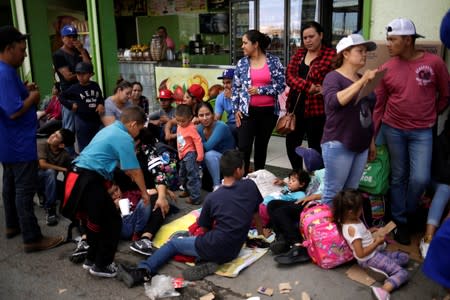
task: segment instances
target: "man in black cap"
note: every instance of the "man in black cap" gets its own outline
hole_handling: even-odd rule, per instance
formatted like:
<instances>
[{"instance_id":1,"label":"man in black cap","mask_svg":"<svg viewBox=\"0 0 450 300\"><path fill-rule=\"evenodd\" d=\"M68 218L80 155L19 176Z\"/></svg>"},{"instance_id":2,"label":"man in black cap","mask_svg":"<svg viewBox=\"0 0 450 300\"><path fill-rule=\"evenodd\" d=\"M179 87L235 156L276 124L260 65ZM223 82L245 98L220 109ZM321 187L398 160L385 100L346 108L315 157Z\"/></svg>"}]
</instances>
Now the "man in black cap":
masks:
<instances>
[{"instance_id":1,"label":"man in black cap","mask_svg":"<svg viewBox=\"0 0 450 300\"><path fill-rule=\"evenodd\" d=\"M64 237L43 237L35 215L33 205L33 198L37 188L37 170L36 125L37 124L36 107L40 100L40 94L37 87L34 83L23 83L17 74L16 69L21 66L26 56L26 35L21 34L18 30L10 26L0 27L0 160L3 166L3 188L2 195L4 202L6 225L6 238L12 238L22 232L25 253L53 248L63 242Z\"/></svg>"},{"instance_id":2,"label":"man in black cap","mask_svg":"<svg viewBox=\"0 0 450 300\"><path fill-rule=\"evenodd\" d=\"M78 33L75 27L71 25L65 25L60 31L62 39L63 45L60 49L56 50L53 54L53 62L54 68L59 78L61 85L61 90L62 92L66 91L69 87L78 82L75 70L76 65L81 62L91 63L91 59L87 50L84 48L82 43L78 39ZM62 127L75 132L75 122L74 115L72 111L63 106L62 109ZM74 153L73 147L67 150L73 155Z\"/></svg>"}]
</instances>

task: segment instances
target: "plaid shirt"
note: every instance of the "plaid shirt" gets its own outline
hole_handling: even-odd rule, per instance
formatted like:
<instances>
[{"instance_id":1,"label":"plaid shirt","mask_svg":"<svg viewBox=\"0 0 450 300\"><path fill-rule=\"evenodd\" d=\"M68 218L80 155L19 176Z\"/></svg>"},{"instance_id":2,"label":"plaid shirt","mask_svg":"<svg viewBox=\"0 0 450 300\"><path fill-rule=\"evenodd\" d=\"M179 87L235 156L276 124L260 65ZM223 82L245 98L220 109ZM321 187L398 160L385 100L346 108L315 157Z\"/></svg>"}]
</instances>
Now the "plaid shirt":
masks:
<instances>
[{"instance_id":1,"label":"plaid shirt","mask_svg":"<svg viewBox=\"0 0 450 300\"><path fill-rule=\"evenodd\" d=\"M324 109L323 95L319 93L317 94L309 94L308 92L312 84L322 84L324 78L327 73L332 70L331 63L332 58L335 56L336 52L334 49L322 45L319 55L311 62L307 80L304 79L299 76L299 68L302 61L306 55L307 49L301 47L292 58L287 68L286 75L286 82L289 87L297 92L302 92L306 94L304 117L308 117L321 116L325 114ZM296 104L287 102L286 103L286 111L289 111L290 106Z\"/></svg>"}]
</instances>

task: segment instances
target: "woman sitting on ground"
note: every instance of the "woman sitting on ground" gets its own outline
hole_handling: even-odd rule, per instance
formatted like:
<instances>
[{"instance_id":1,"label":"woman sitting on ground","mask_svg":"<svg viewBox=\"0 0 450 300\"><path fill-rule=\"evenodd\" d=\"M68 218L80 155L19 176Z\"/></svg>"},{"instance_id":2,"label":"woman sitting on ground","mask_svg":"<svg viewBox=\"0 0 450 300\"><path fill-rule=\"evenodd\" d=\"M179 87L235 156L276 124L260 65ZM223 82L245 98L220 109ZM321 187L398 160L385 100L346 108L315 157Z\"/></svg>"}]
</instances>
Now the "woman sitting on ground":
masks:
<instances>
[{"instance_id":1,"label":"woman sitting on ground","mask_svg":"<svg viewBox=\"0 0 450 300\"><path fill-rule=\"evenodd\" d=\"M122 80L117 85L112 96L108 97L105 101L105 113L102 119L104 126L107 126L113 123L114 121L119 120L123 109L132 105L129 101L132 91L132 85L128 81Z\"/></svg>"},{"instance_id":2,"label":"woman sitting on ground","mask_svg":"<svg viewBox=\"0 0 450 300\"><path fill-rule=\"evenodd\" d=\"M197 107L196 114L200 123L197 127L197 129L202 139L205 153L204 163L212 178L213 184L213 190L216 190L220 185L220 159L226 150L230 150L235 148L235 144L233 136L229 127L221 121L215 120L214 111L210 103L206 102L201 102Z\"/></svg>"},{"instance_id":3,"label":"woman sitting on ground","mask_svg":"<svg viewBox=\"0 0 450 300\"><path fill-rule=\"evenodd\" d=\"M132 86L132 91L130 101L132 104L140 107L144 110L144 114L145 113L147 117L149 113L149 101L146 97L142 95L143 89L143 87L141 83L136 81L131 84Z\"/></svg>"}]
</instances>

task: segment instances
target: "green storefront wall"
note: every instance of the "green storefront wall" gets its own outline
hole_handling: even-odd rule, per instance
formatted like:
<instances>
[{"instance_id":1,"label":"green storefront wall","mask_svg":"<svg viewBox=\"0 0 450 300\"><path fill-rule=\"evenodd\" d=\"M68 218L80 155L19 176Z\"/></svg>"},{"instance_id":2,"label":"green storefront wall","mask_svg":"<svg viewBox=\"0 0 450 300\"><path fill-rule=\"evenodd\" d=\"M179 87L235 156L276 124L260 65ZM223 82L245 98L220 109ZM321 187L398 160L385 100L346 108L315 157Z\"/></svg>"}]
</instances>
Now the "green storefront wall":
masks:
<instances>
[{"instance_id":1,"label":"green storefront wall","mask_svg":"<svg viewBox=\"0 0 450 300\"><path fill-rule=\"evenodd\" d=\"M96 74L92 79L98 82L102 88L104 95L108 96L112 94L117 80L119 76L119 68L117 58L117 40L115 28L114 8L113 1L107 0L86 0L88 21L90 30L91 48L91 55L93 60L94 68ZM28 42L29 46L28 51L30 58L31 74L23 74L23 80L32 80L37 83L40 88L42 97L51 93L51 88L54 81L54 74L52 64L52 57L48 29L48 19L47 14L48 6L48 2L44 0L37 1L33 0L22 0L23 8L23 13L27 30L30 35ZM14 21L16 26L21 14L16 11L17 0L10 0Z\"/></svg>"}]
</instances>

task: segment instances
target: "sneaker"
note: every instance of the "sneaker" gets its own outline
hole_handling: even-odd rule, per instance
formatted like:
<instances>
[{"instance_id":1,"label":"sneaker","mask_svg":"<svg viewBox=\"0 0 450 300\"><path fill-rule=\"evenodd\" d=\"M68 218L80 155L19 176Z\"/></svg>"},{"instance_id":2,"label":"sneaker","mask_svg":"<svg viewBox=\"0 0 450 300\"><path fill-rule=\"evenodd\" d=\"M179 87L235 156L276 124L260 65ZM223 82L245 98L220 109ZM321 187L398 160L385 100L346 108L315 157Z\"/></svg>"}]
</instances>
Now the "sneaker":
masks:
<instances>
[{"instance_id":1,"label":"sneaker","mask_svg":"<svg viewBox=\"0 0 450 300\"><path fill-rule=\"evenodd\" d=\"M377 300L389 300L390 298L390 293L380 287L373 287L372 285L371 289L373 294Z\"/></svg>"},{"instance_id":2,"label":"sneaker","mask_svg":"<svg viewBox=\"0 0 450 300\"><path fill-rule=\"evenodd\" d=\"M56 208L52 207L52 208L47 209L46 216L46 224L49 226L54 226L58 224L58 219L56 213Z\"/></svg>"},{"instance_id":3,"label":"sneaker","mask_svg":"<svg viewBox=\"0 0 450 300\"><path fill-rule=\"evenodd\" d=\"M192 267L190 267L182 271L183 278L186 280L191 281L195 281L200 280L209 275L211 275L215 273L219 267L220 266L216 263L212 262L205 262L207 263L198 264Z\"/></svg>"},{"instance_id":4,"label":"sneaker","mask_svg":"<svg viewBox=\"0 0 450 300\"><path fill-rule=\"evenodd\" d=\"M130 288L138 284L150 281L151 277L151 276L146 269L140 268L129 268L121 264L120 263L118 267L117 276L118 280L122 281Z\"/></svg>"},{"instance_id":5,"label":"sneaker","mask_svg":"<svg viewBox=\"0 0 450 300\"><path fill-rule=\"evenodd\" d=\"M371 277L378 282L384 282L385 279L389 277L385 272L379 269L372 267L369 266L366 270L367 274Z\"/></svg>"},{"instance_id":6,"label":"sneaker","mask_svg":"<svg viewBox=\"0 0 450 300\"><path fill-rule=\"evenodd\" d=\"M60 245L64 242L64 237L62 236L58 236L56 237L43 237L37 241L36 242L28 243L24 243L24 251L27 253L39 251L46 250L56 247Z\"/></svg>"},{"instance_id":7,"label":"sneaker","mask_svg":"<svg viewBox=\"0 0 450 300\"><path fill-rule=\"evenodd\" d=\"M410 245L411 243L411 241L409 231L406 224L398 224L395 230L394 231L394 239L399 243L403 245Z\"/></svg>"},{"instance_id":8,"label":"sneaker","mask_svg":"<svg viewBox=\"0 0 450 300\"><path fill-rule=\"evenodd\" d=\"M92 261L86 258L84 261L84 262L82 266L82 268L86 270L90 270L94 265L95 264L94 261Z\"/></svg>"},{"instance_id":9,"label":"sneaker","mask_svg":"<svg viewBox=\"0 0 450 300\"><path fill-rule=\"evenodd\" d=\"M132 243L130 247L130 249L136 252L147 256L151 256L153 252L152 245L152 241L147 238L143 238L139 240Z\"/></svg>"},{"instance_id":10,"label":"sneaker","mask_svg":"<svg viewBox=\"0 0 450 300\"><path fill-rule=\"evenodd\" d=\"M92 275L100 277L111 278L116 277L117 273L117 266L113 261L112 263L104 267L99 267L94 264L89 270L89 273Z\"/></svg>"},{"instance_id":11,"label":"sneaker","mask_svg":"<svg viewBox=\"0 0 450 300\"><path fill-rule=\"evenodd\" d=\"M71 255L70 254L69 260L74 263L80 263L84 261L86 257L88 252L89 246L86 240L82 239L78 242L78 243L76 248Z\"/></svg>"},{"instance_id":12,"label":"sneaker","mask_svg":"<svg viewBox=\"0 0 450 300\"><path fill-rule=\"evenodd\" d=\"M423 237L420 242L419 248L420 252L421 255L423 259L425 259L429 248L430 244L429 242L425 242L425 240Z\"/></svg>"}]
</instances>

